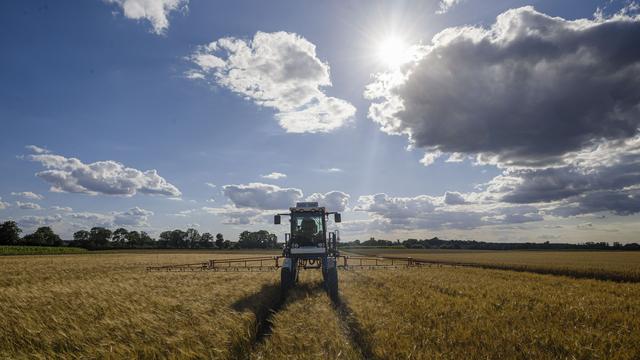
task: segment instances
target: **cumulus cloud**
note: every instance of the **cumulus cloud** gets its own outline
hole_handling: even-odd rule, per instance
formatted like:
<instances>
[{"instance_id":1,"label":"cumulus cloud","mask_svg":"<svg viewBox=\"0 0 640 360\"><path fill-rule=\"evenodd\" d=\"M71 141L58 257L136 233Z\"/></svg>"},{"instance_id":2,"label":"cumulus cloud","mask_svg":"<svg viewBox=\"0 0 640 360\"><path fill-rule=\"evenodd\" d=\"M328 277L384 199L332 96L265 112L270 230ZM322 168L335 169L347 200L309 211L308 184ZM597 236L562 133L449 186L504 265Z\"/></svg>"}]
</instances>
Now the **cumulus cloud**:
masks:
<instances>
[{"instance_id":1,"label":"cumulus cloud","mask_svg":"<svg viewBox=\"0 0 640 360\"><path fill-rule=\"evenodd\" d=\"M296 133L311 132L328 132L340 127L353 117L356 111L355 107L345 100L327 96L321 88L331 86L329 66L317 57L315 45L297 34L284 32L266 33L258 31L250 41L231 37L220 39L198 49L190 58L197 67L187 72L187 77L193 79L210 79L219 85L253 101L258 105L272 108L277 111L275 116L281 126L288 132Z\"/></svg>"},{"instance_id":2,"label":"cumulus cloud","mask_svg":"<svg viewBox=\"0 0 640 360\"><path fill-rule=\"evenodd\" d=\"M44 199L44 196L35 193L33 192L28 191L24 192L12 192L11 195L19 197L22 197L26 199L33 200L40 200Z\"/></svg>"},{"instance_id":3,"label":"cumulus cloud","mask_svg":"<svg viewBox=\"0 0 640 360\"><path fill-rule=\"evenodd\" d=\"M324 194L320 193L315 193L309 196L306 200L309 201L318 202L320 206L324 206L329 211L336 211L340 212L344 211L347 207L349 203L350 196L344 192L338 191L331 191Z\"/></svg>"},{"instance_id":4,"label":"cumulus cloud","mask_svg":"<svg viewBox=\"0 0 640 360\"><path fill-rule=\"evenodd\" d=\"M16 204L17 207L21 209L28 210L40 210L42 209L40 205L36 204L37 203L25 202L17 201Z\"/></svg>"},{"instance_id":5,"label":"cumulus cloud","mask_svg":"<svg viewBox=\"0 0 640 360\"><path fill-rule=\"evenodd\" d=\"M159 35L164 34L169 25L168 14L173 11L187 8L189 0L106 0L108 3L115 4L120 7L123 12L124 16L130 19L139 20L144 19L150 22L153 28L153 32Z\"/></svg>"},{"instance_id":6,"label":"cumulus cloud","mask_svg":"<svg viewBox=\"0 0 640 360\"><path fill-rule=\"evenodd\" d=\"M393 76L382 74L367 89L364 95L377 101L369 108L369 116L388 134L406 134L414 147L422 148L431 154L452 153L477 156L478 162L506 166L541 167L566 163L566 156L599 143L633 138L638 132L640 121L640 52L637 41L640 36L640 17L621 14L608 18L567 20L542 14L530 6L506 11L488 28L470 26L447 29L436 35L430 44L421 48L422 56ZM429 164L433 159L429 157L422 162Z\"/></svg>"},{"instance_id":7,"label":"cumulus cloud","mask_svg":"<svg viewBox=\"0 0 640 360\"><path fill-rule=\"evenodd\" d=\"M139 193L178 197L182 194L175 186L169 183L154 170L141 171L136 169L127 167L120 163L112 160L102 161L86 164L76 158L67 158L63 156L51 154L29 155L30 160L38 162L48 169L37 173L35 175L51 184L51 191L76 193L132 196Z\"/></svg>"},{"instance_id":8,"label":"cumulus cloud","mask_svg":"<svg viewBox=\"0 0 640 360\"><path fill-rule=\"evenodd\" d=\"M51 209L55 211L70 212L71 212L74 210L70 207L56 206L52 206Z\"/></svg>"},{"instance_id":9,"label":"cumulus cloud","mask_svg":"<svg viewBox=\"0 0 640 360\"><path fill-rule=\"evenodd\" d=\"M286 178L287 176L286 174L278 172L272 172L272 173L264 175L261 175L261 177L266 179L277 180L282 178Z\"/></svg>"},{"instance_id":10,"label":"cumulus cloud","mask_svg":"<svg viewBox=\"0 0 640 360\"><path fill-rule=\"evenodd\" d=\"M248 183L250 184L232 185L227 185L223 186L223 192L225 196L230 199L237 208L252 208L265 210L286 209L293 205L302 198L303 194L300 189L292 188L283 188L273 185L261 183Z\"/></svg>"},{"instance_id":11,"label":"cumulus cloud","mask_svg":"<svg viewBox=\"0 0 640 360\"><path fill-rule=\"evenodd\" d=\"M10 204L6 202L3 202L1 196L0 198L0 210L5 209L10 206Z\"/></svg>"},{"instance_id":12,"label":"cumulus cloud","mask_svg":"<svg viewBox=\"0 0 640 360\"><path fill-rule=\"evenodd\" d=\"M444 197L444 203L448 205L459 205L466 204L467 202L463 195L464 194L462 194L458 192L452 192L446 191Z\"/></svg>"}]
</instances>

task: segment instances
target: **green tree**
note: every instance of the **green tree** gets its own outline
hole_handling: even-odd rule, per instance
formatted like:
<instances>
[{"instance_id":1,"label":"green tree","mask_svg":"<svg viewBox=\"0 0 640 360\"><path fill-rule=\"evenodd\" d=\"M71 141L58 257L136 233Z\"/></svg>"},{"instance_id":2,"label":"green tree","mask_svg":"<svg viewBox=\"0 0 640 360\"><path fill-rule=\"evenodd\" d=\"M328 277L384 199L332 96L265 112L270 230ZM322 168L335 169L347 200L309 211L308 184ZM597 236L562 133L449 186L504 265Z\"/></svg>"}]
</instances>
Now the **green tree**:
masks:
<instances>
[{"instance_id":1,"label":"green tree","mask_svg":"<svg viewBox=\"0 0 640 360\"><path fill-rule=\"evenodd\" d=\"M72 245L75 246L83 247L85 248L89 246L90 234L87 230L82 230L75 232L73 235L73 240Z\"/></svg>"},{"instance_id":2,"label":"green tree","mask_svg":"<svg viewBox=\"0 0 640 360\"><path fill-rule=\"evenodd\" d=\"M238 243L238 247L243 248L273 248L277 247L277 236L274 234L272 234L265 230L260 230L256 232L245 231L240 234Z\"/></svg>"},{"instance_id":3,"label":"green tree","mask_svg":"<svg viewBox=\"0 0 640 360\"><path fill-rule=\"evenodd\" d=\"M93 227L90 231L90 236L89 240L90 246L100 248L105 248L109 246L109 242L113 233L110 230L103 227Z\"/></svg>"},{"instance_id":4,"label":"green tree","mask_svg":"<svg viewBox=\"0 0 640 360\"><path fill-rule=\"evenodd\" d=\"M128 232L126 229L122 228L118 228L113 232L112 237L112 241L119 247L124 248L126 243L127 243L127 238Z\"/></svg>"},{"instance_id":5,"label":"green tree","mask_svg":"<svg viewBox=\"0 0 640 360\"><path fill-rule=\"evenodd\" d=\"M149 236L145 231L141 231L140 234L140 243L145 247L154 247L155 243L154 239Z\"/></svg>"},{"instance_id":6,"label":"green tree","mask_svg":"<svg viewBox=\"0 0 640 360\"><path fill-rule=\"evenodd\" d=\"M20 240L20 234L22 231L18 226L16 222L9 220L11 221L6 221L0 225L0 245L15 245L19 244Z\"/></svg>"},{"instance_id":7,"label":"green tree","mask_svg":"<svg viewBox=\"0 0 640 360\"><path fill-rule=\"evenodd\" d=\"M194 248L198 247L200 242L201 236L197 230L193 228L189 228L186 232L186 247L189 248Z\"/></svg>"},{"instance_id":8,"label":"green tree","mask_svg":"<svg viewBox=\"0 0 640 360\"><path fill-rule=\"evenodd\" d=\"M23 242L25 245L40 246L61 246L63 243L59 236L53 232L52 228L48 227L39 227L35 232L24 237Z\"/></svg>"},{"instance_id":9,"label":"green tree","mask_svg":"<svg viewBox=\"0 0 640 360\"><path fill-rule=\"evenodd\" d=\"M164 248L171 247L172 231L163 231L159 236L159 241L158 246Z\"/></svg>"},{"instance_id":10,"label":"green tree","mask_svg":"<svg viewBox=\"0 0 640 360\"><path fill-rule=\"evenodd\" d=\"M187 233L184 231L178 229L171 231L171 232L169 244L169 247L176 248L184 248L186 247L186 243Z\"/></svg>"},{"instance_id":11,"label":"green tree","mask_svg":"<svg viewBox=\"0 0 640 360\"><path fill-rule=\"evenodd\" d=\"M202 234L200 238L200 247L203 248L210 248L213 246L213 242L214 238L213 235L207 232L206 232Z\"/></svg>"},{"instance_id":12,"label":"green tree","mask_svg":"<svg viewBox=\"0 0 640 360\"><path fill-rule=\"evenodd\" d=\"M215 239L216 237L215 243L216 247L220 249L222 249L224 245L225 239L224 241L223 234L219 233L217 233Z\"/></svg>"},{"instance_id":13,"label":"green tree","mask_svg":"<svg viewBox=\"0 0 640 360\"><path fill-rule=\"evenodd\" d=\"M127 241L128 247L132 248L141 246L141 237L139 232L135 231L130 231L127 235L126 239Z\"/></svg>"}]
</instances>

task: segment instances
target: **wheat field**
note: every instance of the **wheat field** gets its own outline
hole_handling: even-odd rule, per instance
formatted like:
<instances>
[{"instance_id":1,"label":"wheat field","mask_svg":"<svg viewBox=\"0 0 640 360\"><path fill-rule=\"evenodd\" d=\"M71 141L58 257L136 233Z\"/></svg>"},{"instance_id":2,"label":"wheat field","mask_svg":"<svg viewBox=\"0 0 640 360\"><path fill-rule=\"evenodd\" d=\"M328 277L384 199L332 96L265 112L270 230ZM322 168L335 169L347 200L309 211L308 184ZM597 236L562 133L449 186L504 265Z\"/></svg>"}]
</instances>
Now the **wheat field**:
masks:
<instances>
[{"instance_id":1,"label":"wheat field","mask_svg":"<svg viewBox=\"0 0 640 360\"><path fill-rule=\"evenodd\" d=\"M232 273L198 272L173 273L144 271L148 265L187 263L232 256L245 257L247 253L153 252L114 252L71 255L0 257L0 358L83 359L87 358L198 359L450 359L525 358L548 359L638 359L640 353L640 284L584 279L501 270L443 266L387 270L340 270L340 299L333 303L324 291L319 270L301 271L298 285L284 297L280 296L278 272L244 272Z\"/></svg>"},{"instance_id":2,"label":"wheat field","mask_svg":"<svg viewBox=\"0 0 640 360\"><path fill-rule=\"evenodd\" d=\"M468 250L379 249L373 248L352 250L354 254L374 256L408 257L444 264L459 264L476 265L489 268L525 271L596 279L622 281L640 282L640 252L636 251L498 251Z\"/></svg>"}]
</instances>

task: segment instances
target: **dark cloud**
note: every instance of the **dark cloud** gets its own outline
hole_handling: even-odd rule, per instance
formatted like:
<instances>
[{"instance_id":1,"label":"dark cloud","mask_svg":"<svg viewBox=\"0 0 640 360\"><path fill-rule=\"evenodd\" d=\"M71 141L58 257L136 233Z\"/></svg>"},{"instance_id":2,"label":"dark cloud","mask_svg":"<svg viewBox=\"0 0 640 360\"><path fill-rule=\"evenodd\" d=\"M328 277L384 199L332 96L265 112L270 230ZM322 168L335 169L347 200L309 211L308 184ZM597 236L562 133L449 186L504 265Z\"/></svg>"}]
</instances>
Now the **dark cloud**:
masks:
<instances>
[{"instance_id":1,"label":"dark cloud","mask_svg":"<svg viewBox=\"0 0 640 360\"><path fill-rule=\"evenodd\" d=\"M609 191L595 191L571 198L568 204L559 206L550 212L554 215L565 217L602 212L610 212L617 215L632 215L640 212L640 188L633 190Z\"/></svg>"},{"instance_id":2,"label":"dark cloud","mask_svg":"<svg viewBox=\"0 0 640 360\"><path fill-rule=\"evenodd\" d=\"M407 134L415 145L433 152L478 154L481 160L505 165L538 166L561 163L567 154L592 145L597 141L630 138L637 134L640 123L640 18L618 15L608 19L570 21L545 15L528 6L502 13L490 28L466 27L448 29L435 36L432 45L423 49L424 54L420 61L406 67L407 79L383 84L381 79L367 89L367 97L383 99L370 107L370 115L386 132Z\"/></svg>"}]
</instances>

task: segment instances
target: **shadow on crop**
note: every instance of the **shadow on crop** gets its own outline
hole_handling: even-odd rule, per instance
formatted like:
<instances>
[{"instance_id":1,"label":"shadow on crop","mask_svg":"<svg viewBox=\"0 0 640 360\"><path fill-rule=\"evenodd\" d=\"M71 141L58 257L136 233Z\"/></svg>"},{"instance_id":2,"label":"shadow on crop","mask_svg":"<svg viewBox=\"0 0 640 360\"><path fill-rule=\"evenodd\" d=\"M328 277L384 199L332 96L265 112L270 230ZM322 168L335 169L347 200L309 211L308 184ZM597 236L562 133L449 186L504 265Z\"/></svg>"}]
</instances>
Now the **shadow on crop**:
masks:
<instances>
[{"instance_id":1,"label":"shadow on crop","mask_svg":"<svg viewBox=\"0 0 640 360\"><path fill-rule=\"evenodd\" d=\"M281 292L280 286L273 284L264 285L258 292L248 295L238 300L231 305L232 309L239 312L250 311L254 314L256 320L252 338L249 345L251 349L264 342L266 337L270 335L272 331L274 316L287 305L303 299L319 291L324 291L322 283L314 282L301 283L285 293ZM246 350L246 344L240 343L232 344L231 353L242 359L250 357Z\"/></svg>"},{"instance_id":2,"label":"shadow on crop","mask_svg":"<svg viewBox=\"0 0 640 360\"><path fill-rule=\"evenodd\" d=\"M356 347L364 359L378 359L371 346L371 342L363 328L346 301L343 300L338 293L338 297L331 298L335 310L338 315L340 321L346 335Z\"/></svg>"}]
</instances>

